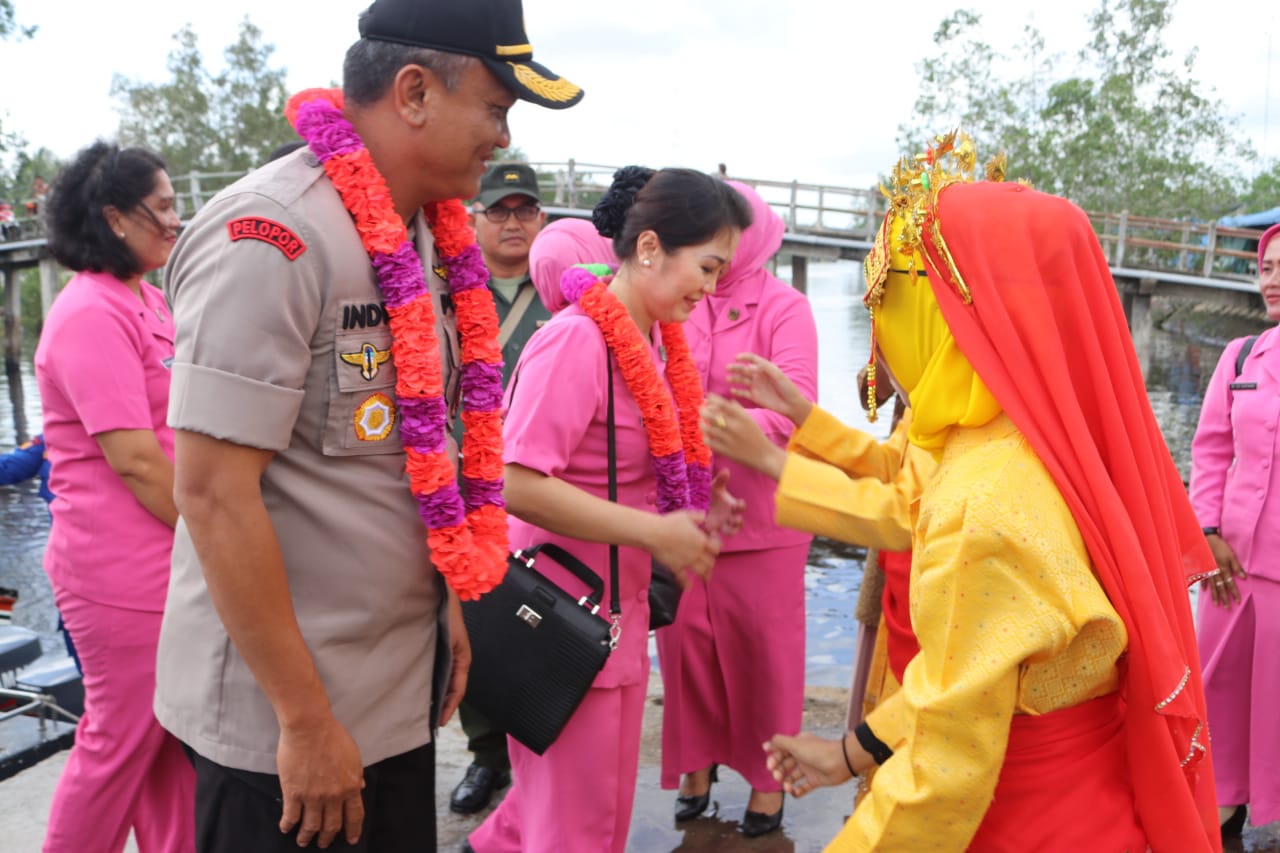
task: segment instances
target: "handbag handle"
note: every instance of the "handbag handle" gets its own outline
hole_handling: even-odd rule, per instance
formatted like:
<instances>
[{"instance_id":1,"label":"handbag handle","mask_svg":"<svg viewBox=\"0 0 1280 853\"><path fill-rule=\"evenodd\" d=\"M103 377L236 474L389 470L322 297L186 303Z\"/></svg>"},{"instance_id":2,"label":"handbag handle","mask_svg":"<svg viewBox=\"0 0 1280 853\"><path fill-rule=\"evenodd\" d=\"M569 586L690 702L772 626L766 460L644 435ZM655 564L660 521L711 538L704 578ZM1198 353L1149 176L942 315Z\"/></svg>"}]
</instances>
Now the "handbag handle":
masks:
<instances>
[{"instance_id":1,"label":"handbag handle","mask_svg":"<svg viewBox=\"0 0 1280 853\"><path fill-rule=\"evenodd\" d=\"M604 582L601 576L589 568L576 557L560 546L554 543L542 543L517 551L513 556L521 561L529 568L536 571L535 560L539 555L546 555L575 576L590 588L590 593L580 599L578 603L596 613L604 596Z\"/></svg>"}]
</instances>

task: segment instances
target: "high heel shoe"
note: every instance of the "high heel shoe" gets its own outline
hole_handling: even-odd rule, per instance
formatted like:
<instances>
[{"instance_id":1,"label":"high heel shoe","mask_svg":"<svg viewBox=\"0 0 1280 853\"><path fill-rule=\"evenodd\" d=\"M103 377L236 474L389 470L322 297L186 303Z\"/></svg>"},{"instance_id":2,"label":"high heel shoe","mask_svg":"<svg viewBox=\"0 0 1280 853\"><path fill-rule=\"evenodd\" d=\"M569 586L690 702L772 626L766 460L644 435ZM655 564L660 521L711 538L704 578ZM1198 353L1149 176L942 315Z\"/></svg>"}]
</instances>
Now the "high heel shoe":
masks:
<instances>
[{"instance_id":1,"label":"high heel shoe","mask_svg":"<svg viewBox=\"0 0 1280 853\"><path fill-rule=\"evenodd\" d=\"M711 784L718 782L718 765L711 764L707 791L701 795L678 795L676 799L676 805L674 817L675 821L681 822L695 818L705 812L710 805Z\"/></svg>"},{"instance_id":2,"label":"high heel shoe","mask_svg":"<svg viewBox=\"0 0 1280 853\"><path fill-rule=\"evenodd\" d=\"M740 828L743 835L749 838L757 837L774 831L780 828L782 821L785 802L774 814L768 814L749 810L745 811Z\"/></svg>"},{"instance_id":3,"label":"high heel shoe","mask_svg":"<svg viewBox=\"0 0 1280 853\"><path fill-rule=\"evenodd\" d=\"M1229 818L1221 824L1221 837L1224 839L1236 837L1240 837L1242 834L1247 814L1247 810L1245 805L1238 805Z\"/></svg>"}]
</instances>

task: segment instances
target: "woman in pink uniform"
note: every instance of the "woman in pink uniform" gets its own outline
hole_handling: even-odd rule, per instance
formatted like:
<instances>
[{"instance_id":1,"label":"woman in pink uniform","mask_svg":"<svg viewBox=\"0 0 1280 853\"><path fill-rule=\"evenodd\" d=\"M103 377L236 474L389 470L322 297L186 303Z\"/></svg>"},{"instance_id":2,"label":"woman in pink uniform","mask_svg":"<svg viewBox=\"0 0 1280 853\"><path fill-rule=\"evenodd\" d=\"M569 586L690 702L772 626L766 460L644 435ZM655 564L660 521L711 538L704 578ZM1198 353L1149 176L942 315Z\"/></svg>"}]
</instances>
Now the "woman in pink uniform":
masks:
<instances>
[{"instance_id":1,"label":"woman in pink uniform","mask_svg":"<svg viewBox=\"0 0 1280 853\"><path fill-rule=\"evenodd\" d=\"M615 276L601 281L580 267L565 272L566 295L573 301L530 339L509 384L504 439L511 548L554 541L603 576L609 601L609 542L619 546L620 641L557 741L540 756L509 739L514 784L502 803L468 839L476 853L624 851L631 817L648 671L648 589L652 557L682 571L705 576L718 554L724 491L714 489L689 393L700 401L702 393L679 325L713 289L751 216L744 199L722 182L691 170L620 169L610 190L595 209L594 223L612 241L620 266ZM617 501L608 500L608 407L611 387L614 406ZM538 567L575 596L582 584L544 559Z\"/></svg>"},{"instance_id":2,"label":"woman in pink uniform","mask_svg":"<svg viewBox=\"0 0 1280 853\"><path fill-rule=\"evenodd\" d=\"M113 853L122 849L132 828L142 853L194 850L194 775L178 741L162 729L152 713L156 647L169 576L170 553L177 513L173 502L173 434L166 424L174 324L159 290L141 279L143 274L166 264L180 224L174 191L160 158L149 151L97 142L80 152L55 181L45 212L50 253L76 273L52 305L35 355L50 462L53 524L44 563L59 607L79 654L84 678L85 708L71 753L55 792L44 847L45 853Z\"/></svg>"},{"instance_id":3,"label":"woman in pink uniform","mask_svg":"<svg viewBox=\"0 0 1280 853\"><path fill-rule=\"evenodd\" d=\"M663 684L662 787L679 789L675 820L694 819L709 806L713 765L722 763L741 773L753 788L740 829L750 838L780 827L784 794L759 757L760 745L775 732L798 730L803 712L805 628L804 569L812 536L776 525L774 518L775 481L741 464L716 457L713 468L730 472L729 487L748 504L742 531L726 540L710 580L694 579L682 597L675 623L656 633ZM776 364L811 402L817 398L817 333L811 307L804 295L775 278L764 267L781 246L786 224L753 189L743 184L728 182L752 204L753 223L743 232L734 260L712 293L692 314L685 328L706 391L730 398L728 368L740 353L753 352ZM765 408L747 410L771 441L785 448L794 425L790 420Z\"/></svg>"},{"instance_id":4,"label":"woman in pink uniform","mask_svg":"<svg viewBox=\"0 0 1280 853\"><path fill-rule=\"evenodd\" d=\"M1192 449L1191 500L1219 570L1202 584L1198 606L1198 639L1213 747L1214 775L1224 836L1241 833L1246 815L1254 826L1280 821L1280 729L1274 717L1280 701L1280 523L1280 332L1274 327L1251 339L1238 338L1227 345L1207 388ZM1258 249L1260 286L1269 320L1280 321L1280 239L1280 224L1263 232Z\"/></svg>"}]
</instances>

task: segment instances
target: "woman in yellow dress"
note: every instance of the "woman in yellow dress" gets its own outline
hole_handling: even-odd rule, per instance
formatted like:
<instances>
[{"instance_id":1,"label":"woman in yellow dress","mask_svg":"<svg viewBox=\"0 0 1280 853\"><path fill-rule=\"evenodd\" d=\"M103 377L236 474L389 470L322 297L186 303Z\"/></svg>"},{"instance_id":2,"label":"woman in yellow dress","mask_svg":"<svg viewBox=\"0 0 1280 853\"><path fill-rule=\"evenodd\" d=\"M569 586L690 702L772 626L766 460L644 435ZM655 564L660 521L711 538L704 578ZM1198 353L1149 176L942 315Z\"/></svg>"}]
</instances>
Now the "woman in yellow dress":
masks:
<instances>
[{"instance_id":1,"label":"woman in yellow dress","mask_svg":"<svg viewBox=\"0 0 1280 853\"><path fill-rule=\"evenodd\" d=\"M777 736L766 746L774 773L795 796L878 765L869 793L828 849L834 851L1187 851L1220 851L1199 668L1186 587L1214 567L1151 410L1114 285L1086 215L1067 201L996 180L975 182L972 143L948 136L924 157L898 167L893 206L866 266L875 347L914 412L908 438L940 461L915 510L909 610L921 650L906 668L902 688L841 740Z\"/></svg>"}]
</instances>

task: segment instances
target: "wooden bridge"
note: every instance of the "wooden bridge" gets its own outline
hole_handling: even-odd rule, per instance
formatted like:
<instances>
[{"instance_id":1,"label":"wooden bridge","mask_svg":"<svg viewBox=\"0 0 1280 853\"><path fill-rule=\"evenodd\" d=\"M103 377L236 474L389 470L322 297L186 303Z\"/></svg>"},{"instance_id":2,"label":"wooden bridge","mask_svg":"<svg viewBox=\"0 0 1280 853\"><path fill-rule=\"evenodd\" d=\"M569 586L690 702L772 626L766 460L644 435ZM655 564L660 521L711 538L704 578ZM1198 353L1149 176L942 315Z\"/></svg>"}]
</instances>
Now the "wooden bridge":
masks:
<instances>
[{"instance_id":1,"label":"wooden bridge","mask_svg":"<svg viewBox=\"0 0 1280 853\"><path fill-rule=\"evenodd\" d=\"M1140 353L1151 331L1150 299L1157 295L1261 312L1262 304L1256 283L1256 229L1226 228L1214 223L1156 219L1121 213L1088 213L1110 263ZM782 249L774 263L790 262L792 285L805 292L810 260L861 260L868 252L887 206L878 188L855 188L735 177L755 188L788 223ZM10 227L0 245L0 272L3 276L6 360L20 358L20 298L16 274L24 268L39 267L43 310L46 314L62 278L35 221L27 218ZM572 161L531 163L540 178L544 206L552 218L589 215L590 209L607 188L616 167ZM217 192L243 173L192 174L172 179L188 214L197 210Z\"/></svg>"}]
</instances>

